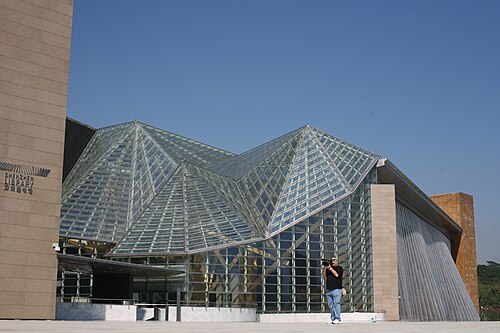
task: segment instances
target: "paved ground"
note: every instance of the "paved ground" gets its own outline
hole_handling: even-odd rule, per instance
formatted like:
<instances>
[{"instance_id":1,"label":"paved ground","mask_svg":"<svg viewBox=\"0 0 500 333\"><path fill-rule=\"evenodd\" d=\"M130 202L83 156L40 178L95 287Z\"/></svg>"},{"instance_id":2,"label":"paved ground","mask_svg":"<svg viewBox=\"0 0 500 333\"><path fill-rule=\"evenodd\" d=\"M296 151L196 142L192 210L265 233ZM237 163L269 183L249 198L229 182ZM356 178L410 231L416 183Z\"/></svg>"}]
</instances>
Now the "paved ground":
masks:
<instances>
[{"instance_id":1,"label":"paved ground","mask_svg":"<svg viewBox=\"0 0 500 333\"><path fill-rule=\"evenodd\" d=\"M35 332L66 333L111 332L115 333L120 332L180 332L184 333L197 332L210 333L233 332L237 333L248 332L298 333L309 332L313 333L330 332L356 332L368 333L372 332L403 333L417 332L422 333L437 332L470 333L493 332L500 332L500 322L428 322L422 323L394 322L360 323L346 323L339 325L334 325L323 323L255 323L244 322L216 323L159 322L145 322L79 321L37 321L3 320L0 324L0 332Z\"/></svg>"}]
</instances>

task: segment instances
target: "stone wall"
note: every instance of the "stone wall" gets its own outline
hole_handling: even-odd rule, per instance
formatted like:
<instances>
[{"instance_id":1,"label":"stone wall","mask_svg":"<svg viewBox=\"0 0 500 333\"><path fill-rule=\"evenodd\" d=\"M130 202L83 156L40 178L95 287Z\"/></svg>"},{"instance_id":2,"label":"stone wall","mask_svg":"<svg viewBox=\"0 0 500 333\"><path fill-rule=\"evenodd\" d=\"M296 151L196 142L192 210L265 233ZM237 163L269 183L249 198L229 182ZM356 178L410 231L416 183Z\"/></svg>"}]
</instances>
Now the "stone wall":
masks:
<instances>
[{"instance_id":1,"label":"stone wall","mask_svg":"<svg viewBox=\"0 0 500 333\"><path fill-rule=\"evenodd\" d=\"M385 320L399 320L398 273L397 241L396 228L396 209L395 186L391 184L385 185L371 185L372 228L373 274L374 305L375 311L386 311Z\"/></svg>"},{"instance_id":2,"label":"stone wall","mask_svg":"<svg viewBox=\"0 0 500 333\"><path fill-rule=\"evenodd\" d=\"M73 6L73 0L0 0L0 203L0 318L17 319L54 319L57 270L57 260L53 245L58 242L64 136Z\"/></svg>"},{"instance_id":3,"label":"stone wall","mask_svg":"<svg viewBox=\"0 0 500 333\"><path fill-rule=\"evenodd\" d=\"M458 192L454 193L430 196L431 199L456 222L461 226L463 230L456 260L456 265L458 270L476 308L479 314L479 299L478 294L477 263L476 250L475 227L474 217L473 196L463 193Z\"/></svg>"}]
</instances>

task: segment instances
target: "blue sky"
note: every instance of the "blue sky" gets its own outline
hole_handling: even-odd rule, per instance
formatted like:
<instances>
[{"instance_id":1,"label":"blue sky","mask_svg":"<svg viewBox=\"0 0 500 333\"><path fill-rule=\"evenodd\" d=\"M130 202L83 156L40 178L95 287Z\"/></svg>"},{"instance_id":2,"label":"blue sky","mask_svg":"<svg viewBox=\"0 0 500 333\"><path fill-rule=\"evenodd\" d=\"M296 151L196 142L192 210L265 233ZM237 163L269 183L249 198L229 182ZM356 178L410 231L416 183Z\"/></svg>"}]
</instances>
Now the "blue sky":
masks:
<instances>
[{"instance_id":1,"label":"blue sky","mask_svg":"<svg viewBox=\"0 0 500 333\"><path fill-rule=\"evenodd\" d=\"M245 1L75 0L68 98L68 116L97 128L137 119L142 122L234 152L240 153L308 123L318 128L390 159L428 195L462 191L474 196L478 261L492 260L500 262L500 223L496 206L500 204L500 1L491 0L471 1L327 1L259 0Z\"/></svg>"}]
</instances>

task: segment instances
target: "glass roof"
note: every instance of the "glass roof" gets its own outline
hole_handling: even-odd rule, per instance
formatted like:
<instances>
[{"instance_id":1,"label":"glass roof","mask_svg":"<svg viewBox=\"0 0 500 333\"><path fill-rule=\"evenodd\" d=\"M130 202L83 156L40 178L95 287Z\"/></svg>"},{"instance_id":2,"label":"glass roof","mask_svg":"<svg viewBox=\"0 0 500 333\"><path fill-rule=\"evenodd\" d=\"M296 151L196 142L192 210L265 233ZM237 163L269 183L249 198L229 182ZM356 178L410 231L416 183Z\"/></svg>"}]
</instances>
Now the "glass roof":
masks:
<instances>
[{"instance_id":1,"label":"glass roof","mask_svg":"<svg viewBox=\"0 0 500 333\"><path fill-rule=\"evenodd\" d=\"M257 217L240 191L235 181L224 178L214 173L197 167L186 162L181 164L165 186L135 223L130 227L129 231L113 250L114 254L126 253L133 254L152 253L156 255L191 252L200 249L210 248L261 237L262 232L257 230L259 226L252 221Z\"/></svg>"},{"instance_id":2,"label":"glass roof","mask_svg":"<svg viewBox=\"0 0 500 333\"><path fill-rule=\"evenodd\" d=\"M189 253L267 238L296 223L352 193L378 159L376 155L307 125L242 154L238 155L165 131L137 122L131 122L98 130L64 183L61 214L61 236L118 243L110 254L115 256L181 253Z\"/></svg>"},{"instance_id":3,"label":"glass roof","mask_svg":"<svg viewBox=\"0 0 500 333\"><path fill-rule=\"evenodd\" d=\"M295 131L286 136L286 140L279 140L278 146L276 140L272 141L270 145L261 146L263 151L259 152L252 151L248 154L243 155L244 161L243 166L246 173L240 180L241 187L245 190L246 195L250 198L252 203L257 209L265 224L267 235L267 226L274 212L289 173L298 144L302 135L302 131Z\"/></svg>"},{"instance_id":4,"label":"glass roof","mask_svg":"<svg viewBox=\"0 0 500 333\"><path fill-rule=\"evenodd\" d=\"M364 177L366 171L370 169L374 162L378 160L379 156L352 144L314 128L310 128L323 147L324 151L330 156L332 162L337 168L345 179L350 185L354 185L360 182Z\"/></svg>"},{"instance_id":5,"label":"glass roof","mask_svg":"<svg viewBox=\"0 0 500 333\"><path fill-rule=\"evenodd\" d=\"M129 198L129 194L132 183L131 170L132 172L134 145L135 141L133 128L129 126L118 126L114 128L106 128L96 133L72 171L67 178L63 185L63 192L61 212L60 235L66 237L70 237L86 239L94 239L111 242L122 237L127 229Z\"/></svg>"},{"instance_id":6,"label":"glass roof","mask_svg":"<svg viewBox=\"0 0 500 333\"><path fill-rule=\"evenodd\" d=\"M275 213L269 226L269 232L272 234L294 222L299 221L313 212L334 202L334 201L351 192L352 189L337 168L314 134L310 129L305 129L300 146L296 153L294 162L286 182Z\"/></svg>"},{"instance_id":7,"label":"glass roof","mask_svg":"<svg viewBox=\"0 0 500 333\"><path fill-rule=\"evenodd\" d=\"M219 159L234 156L235 154L204 144L188 138L143 124L139 124L161 148L169 156L177 163L184 161L197 165L205 166Z\"/></svg>"}]
</instances>

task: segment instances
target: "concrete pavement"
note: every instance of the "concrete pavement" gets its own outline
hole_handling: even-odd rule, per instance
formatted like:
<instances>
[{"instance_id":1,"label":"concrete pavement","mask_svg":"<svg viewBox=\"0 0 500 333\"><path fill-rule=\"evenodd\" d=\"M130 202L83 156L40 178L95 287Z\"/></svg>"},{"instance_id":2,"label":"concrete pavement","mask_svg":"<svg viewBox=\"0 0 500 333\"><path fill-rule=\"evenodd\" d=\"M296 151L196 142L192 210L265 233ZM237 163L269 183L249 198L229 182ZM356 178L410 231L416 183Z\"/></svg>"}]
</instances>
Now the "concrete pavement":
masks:
<instances>
[{"instance_id":1,"label":"concrete pavement","mask_svg":"<svg viewBox=\"0 0 500 333\"><path fill-rule=\"evenodd\" d=\"M199 332L210 333L232 332L236 333L251 332L296 333L312 332L317 333L336 331L349 333L360 332L365 333L378 332L396 333L429 332L477 333L488 332L500 332L500 322L420 322L416 323L402 322L350 323L335 325L323 323L271 323L249 322L212 322L208 323L178 322L129 322L107 321L51 321L1 320L0 325L0 332L14 332L18 333L25 332L69 333L108 332L149 332L195 333Z\"/></svg>"}]
</instances>

